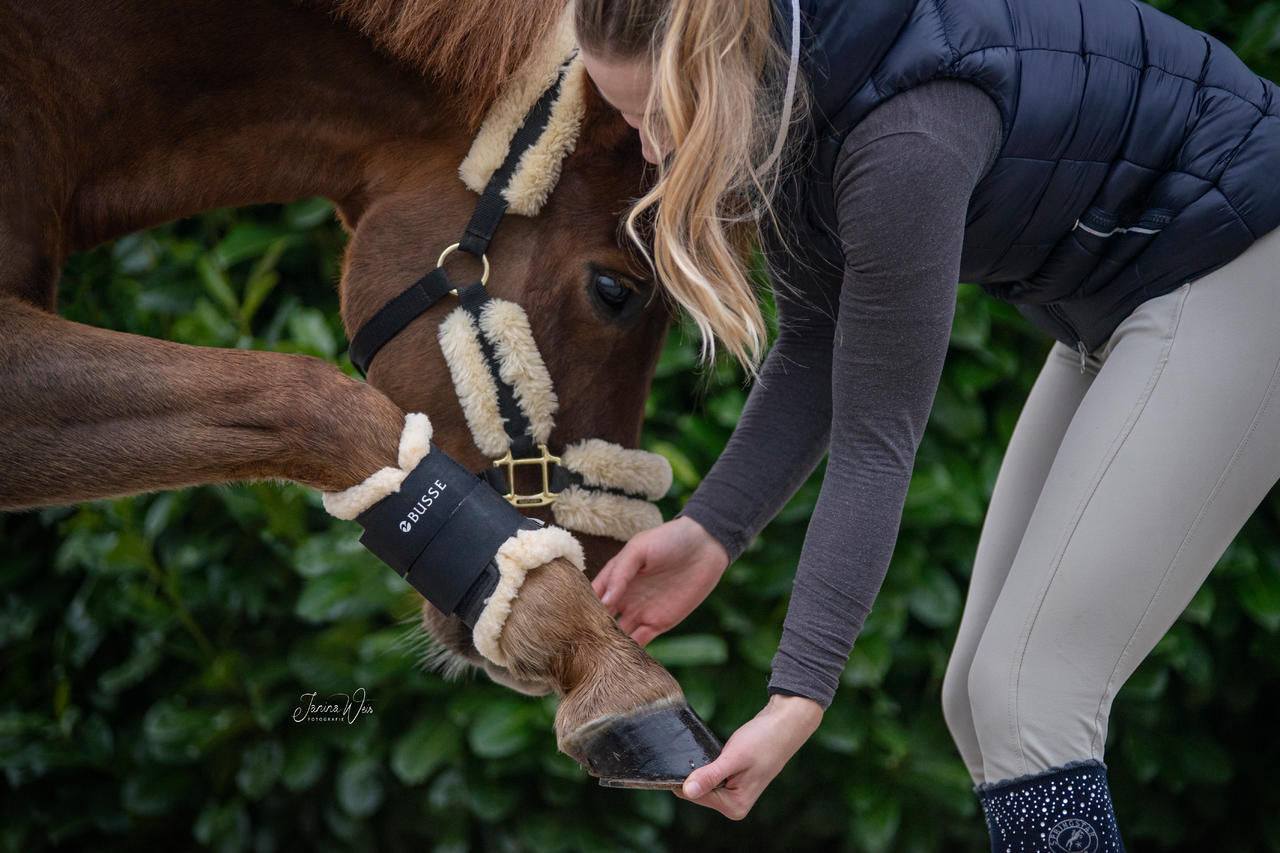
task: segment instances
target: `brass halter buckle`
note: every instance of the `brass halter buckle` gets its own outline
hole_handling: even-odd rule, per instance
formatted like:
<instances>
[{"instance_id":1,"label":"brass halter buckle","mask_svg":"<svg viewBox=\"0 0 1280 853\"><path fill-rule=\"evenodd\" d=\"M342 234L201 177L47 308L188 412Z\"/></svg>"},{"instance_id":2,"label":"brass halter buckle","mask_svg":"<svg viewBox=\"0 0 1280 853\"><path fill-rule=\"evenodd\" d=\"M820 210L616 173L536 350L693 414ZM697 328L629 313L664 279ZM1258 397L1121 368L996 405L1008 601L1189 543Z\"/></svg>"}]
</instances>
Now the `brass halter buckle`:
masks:
<instances>
[{"instance_id":1,"label":"brass halter buckle","mask_svg":"<svg viewBox=\"0 0 1280 853\"><path fill-rule=\"evenodd\" d=\"M540 456L514 459L509 448L503 457L492 462L493 467L505 469L508 491L502 496L515 507L536 507L547 506L553 503L560 493L550 491L550 464L562 464L561 458L550 454L545 444L538 444ZM516 494L515 474L516 466L541 465L542 489L540 493L529 495Z\"/></svg>"}]
</instances>

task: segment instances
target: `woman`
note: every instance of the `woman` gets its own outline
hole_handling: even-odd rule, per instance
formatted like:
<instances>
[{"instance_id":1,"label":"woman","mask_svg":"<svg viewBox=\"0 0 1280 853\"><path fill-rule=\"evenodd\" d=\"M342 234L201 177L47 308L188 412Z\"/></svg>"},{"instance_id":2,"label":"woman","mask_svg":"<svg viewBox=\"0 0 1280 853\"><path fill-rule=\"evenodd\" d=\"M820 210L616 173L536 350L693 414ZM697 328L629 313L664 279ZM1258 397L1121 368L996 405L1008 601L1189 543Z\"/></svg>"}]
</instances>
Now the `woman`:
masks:
<instances>
[{"instance_id":1,"label":"woman","mask_svg":"<svg viewBox=\"0 0 1280 853\"><path fill-rule=\"evenodd\" d=\"M738 819L817 726L888 565L914 458L946 353L958 280L977 282L1057 339L1013 434L984 525L965 611L943 689L944 716L975 782L997 850L1121 850L1101 758L1113 695L1183 609L1236 532L1280 475L1280 336L1271 333L1280 313L1280 94L1216 41L1134 0L751 0L731 6L706 0L575 0L578 32L589 74L601 92L638 129L659 181L632 213L652 223L654 264L673 298L739 359L754 365L764 328L735 250L755 220L761 223L779 308L779 333L725 452L676 519L631 541L595 580L596 591L643 644L685 618L829 450L827 474L805 541L764 710L730 738L719 760L689 776L683 795ZM802 118L788 127L793 99Z\"/></svg>"}]
</instances>

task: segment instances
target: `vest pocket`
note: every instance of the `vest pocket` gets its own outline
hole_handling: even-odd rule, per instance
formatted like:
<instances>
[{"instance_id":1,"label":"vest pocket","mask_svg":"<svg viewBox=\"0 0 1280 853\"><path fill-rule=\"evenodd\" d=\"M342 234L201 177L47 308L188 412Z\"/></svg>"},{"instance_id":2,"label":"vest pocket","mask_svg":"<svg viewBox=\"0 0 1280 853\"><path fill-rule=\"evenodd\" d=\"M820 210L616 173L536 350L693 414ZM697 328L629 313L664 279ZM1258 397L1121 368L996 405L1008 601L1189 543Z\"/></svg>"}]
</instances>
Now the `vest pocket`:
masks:
<instances>
[{"instance_id":1,"label":"vest pocket","mask_svg":"<svg viewBox=\"0 0 1280 853\"><path fill-rule=\"evenodd\" d=\"M1098 292L1135 261L1157 236L1172 220L1174 215L1171 211L1160 209L1146 210L1136 217L1120 217L1095 208L1091 208L1078 219L1064 244L1074 244L1079 252L1086 254L1093 259L1092 268L1079 270L1077 294L1086 296Z\"/></svg>"}]
</instances>

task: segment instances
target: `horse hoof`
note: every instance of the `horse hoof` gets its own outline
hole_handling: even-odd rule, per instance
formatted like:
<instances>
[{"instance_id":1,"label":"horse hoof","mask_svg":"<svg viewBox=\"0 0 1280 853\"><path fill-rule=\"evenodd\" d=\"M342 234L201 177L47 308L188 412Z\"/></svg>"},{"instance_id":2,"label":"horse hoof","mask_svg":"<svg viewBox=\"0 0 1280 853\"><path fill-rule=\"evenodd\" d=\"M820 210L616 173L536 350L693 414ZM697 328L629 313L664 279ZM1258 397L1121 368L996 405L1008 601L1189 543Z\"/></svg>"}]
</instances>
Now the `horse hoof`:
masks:
<instances>
[{"instance_id":1,"label":"horse hoof","mask_svg":"<svg viewBox=\"0 0 1280 853\"><path fill-rule=\"evenodd\" d=\"M722 744L684 701L673 703L664 701L632 713L611 715L592 721L565 739L562 750L584 767L606 787L652 789L677 789L692 771L713 761L721 752Z\"/></svg>"}]
</instances>

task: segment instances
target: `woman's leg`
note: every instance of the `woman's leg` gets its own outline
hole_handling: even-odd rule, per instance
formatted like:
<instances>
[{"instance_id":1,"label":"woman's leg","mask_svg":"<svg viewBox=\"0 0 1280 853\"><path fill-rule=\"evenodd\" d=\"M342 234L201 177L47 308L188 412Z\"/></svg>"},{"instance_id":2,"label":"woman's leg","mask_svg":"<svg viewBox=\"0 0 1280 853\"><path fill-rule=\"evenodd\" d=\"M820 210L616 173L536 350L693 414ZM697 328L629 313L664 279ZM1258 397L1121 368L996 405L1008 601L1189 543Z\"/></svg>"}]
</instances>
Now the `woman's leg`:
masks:
<instances>
[{"instance_id":1,"label":"woman's leg","mask_svg":"<svg viewBox=\"0 0 1280 853\"><path fill-rule=\"evenodd\" d=\"M943 684L942 703L944 716L953 738L976 784L984 781L983 761L974 724L968 682L974 655L988 619L1007 576L1066 429L1099 367L1092 362L1082 374L1078 354L1060 343L1054 344L1025 404L1012 435L997 478L976 553L964 611Z\"/></svg>"},{"instance_id":2,"label":"woman's leg","mask_svg":"<svg viewBox=\"0 0 1280 853\"><path fill-rule=\"evenodd\" d=\"M1280 475L1280 401L1275 400L1280 370L1280 234L1267 236L1230 265L1194 284L1143 304L1124 322L1099 356L1104 363L1068 428L977 649L968 679L985 781L996 783L1082 761L1101 767L1109 710L1115 693L1184 608L1230 541ZM1096 806L1097 775L1075 787ZM1025 782L999 791L1025 797Z\"/></svg>"}]
</instances>

